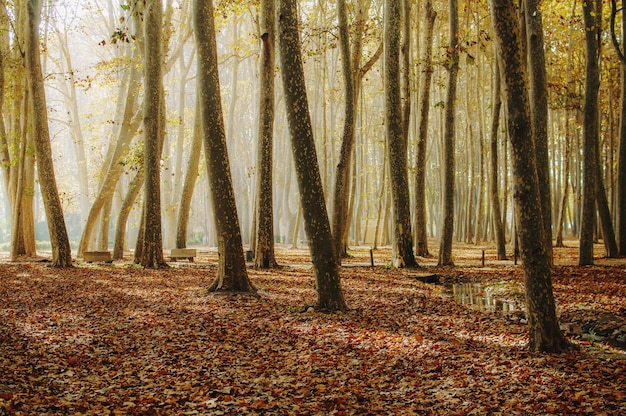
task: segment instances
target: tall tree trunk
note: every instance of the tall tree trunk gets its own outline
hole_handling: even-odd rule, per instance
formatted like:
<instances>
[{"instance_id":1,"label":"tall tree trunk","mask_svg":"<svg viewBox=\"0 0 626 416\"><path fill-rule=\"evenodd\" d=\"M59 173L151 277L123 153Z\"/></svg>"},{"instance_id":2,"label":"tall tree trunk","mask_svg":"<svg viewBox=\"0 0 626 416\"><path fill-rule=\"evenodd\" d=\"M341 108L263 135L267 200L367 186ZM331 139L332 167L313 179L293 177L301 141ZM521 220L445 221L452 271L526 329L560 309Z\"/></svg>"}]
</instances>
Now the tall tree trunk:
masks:
<instances>
[{"instance_id":1,"label":"tall tree trunk","mask_svg":"<svg viewBox=\"0 0 626 416\"><path fill-rule=\"evenodd\" d=\"M114 241L114 245L112 257L113 260L119 260L123 259L125 239L125 233L127 221L136 199L142 189L144 182L144 175L143 166L141 166L129 184L127 192L117 217L116 227Z\"/></svg>"},{"instance_id":2,"label":"tall tree trunk","mask_svg":"<svg viewBox=\"0 0 626 416\"><path fill-rule=\"evenodd\" d=\"M595 218L596 182L597 178L595 165L598 159L596 153L599 133L598 118L598 92L600 84L598 63L600 43L600 27L599 18L596 14L600 0L587 0L582 2L583 6L583 15L585 24L586 54L586 70L583 132L583 156L584 160L583 173L583 195L579 255L579 265L590 265L594 263L593 247Z\"/></svg>"},{"instance_id":3,"label":"tall tree trunk","mask_svg":"<svg viewBox=\"0 0 626 416\"><path fill-rule=\"evenodd\" d=\"M524 0L524 8L526 31L527 53L530 81L530 104L533 131L537 156L537 170L539 182L542 211L542 218L547 253L552 263L552 218L550 180L550 171L548 149L548 100L547 79L544 48L542 15L541 10L541 0Z\"/></svg>"},{"instance_id":4,"label":"tall tree trunk","mask_svg":"<svg viewBox=\"0 0 626 416\"><path fill-rule=\"evenodd\" d=\"M261 5L261 26L262 36L260 72L261 72L259 129L258 134L257 178L256 225L255 267L262 268L271 268L277 265L274 249L273 192L272 164L273 160L274 98L275 44L275 5L274 0L262 0Z\"/></svg>"},{"instance_id":5,"label":"tall tree trunk","mask_svg":"<svg viewBox=\"0 0 626 416\"><path fill-rule=\"evenodd\" d=\"M355 137L356 111L354 80L350 50L347 13L345 0L338 0L337 4L339 25L339 41L342 63L342 69L344 80L345 107L343 134L339 160L336 169L333 205L333 221L332 226L335 254L338 262L344 253L344 234L347 227L350 173L350 163L353 151Z\"/></svg>"},{"instance_id":6,"label":"tall tree trunk","mask_svg":"<svg viewBox=\"0 0 626 416\"><path fill-rule=\"evenodd\" d=\"M424 42L425 44L423 77L421 91L419 108L420 108L418 127L418 134L416 154L415 193L415 218L416 250L418 256L429 256L426 227L426 160L428 129L428 124L430 105L430 91L433 71L432 64L432 55L434 24L437 14L434 10L432 4L432 0L427 0L425 4L425 15L426 21Z\"/></svg>"},{"instance_id":7,"label":"tall tree trunk","mask_svg":"<svg viewBox=\"0 0 626 416\"><path fill-rule=\"evenodd\" d=\"M176 248L186 248L187 233L192 199L199 171L199 164L202 151L202 129L201 116L199 104L199 100L197 100L195 111L193 137L187 165L187 170L181 195L180 205L178 209L178 214L176 234Z\"/></svg>"},{"instance_id":8,"label":"tall tree trunk","mask_svg":"<svg viewBox=\"0 0 626 416\"><path fill-rule=\"evenodd\" d=\"M144 12L145 26L145 62L144 75L145 83L144 116L143 122L144 130L144 235L141 255L139 259L142 266L148 268L158 268L167 266L163 256L162 241L160 173L160 161L163 144L164 133L162 121L165 117L162 78L162 44L161 35L163 7L161 0L153 0L147 4Z\"/></svg>"},{"instance_id":9,"label":"tall tree trunk","mask_svg":"<svg viewBox=\"0 0 626 416\"><path fill-rule=\"evenodd\" d=\"M279 0L278 13L278 33L283 89L285 93L285 100L294 161L299 187L300 199L316 282L318 299L317 308L332 311L340 311L346 308L340 281L338 265L333 248L333 242L325 202L308 106L298 27L296 2L289 0Z\"/></svg>"},{"instance_id":10,"label":"tall tree trunk","mask_svg":"<svg viewBox=\"0 0 626 416\"><path fill-rule=\"evenodd\" d=\"M498 58L496 57L495 61L494 76L494 83L492 113L491 138L490 144L491 156L490 183L491 181L491 199L493 215L494 231L497 249L497 260L506 260L506 250L505 231L501 211L498 172L498 135L500 127L500 116L502 104L501 95L501 76Z\"/></svg>"},{"instance_id":11,"label":"tall tree trunk","mask_svg":"<svg viewBox=\"0 0 626 416\"><path fill-rule=\"evenodd\" d=\"M622 46L621 67L620 75L621 79L620 117L619 136L617 182L617 229L619 248L619 254L626 257L626 60L623 56L623 48ZM626 39L626 7L622 7L622 25L621 29L622 39ZM612 1L613 11L613 15L617 14L615 0Z\"/></svg>"},{"instance_id":12,"label":"tall tree trunk","mask_svg":"<svg viewBox=\"0 0 626 416\"><path fill-rule=\"evenodd\" d=\"M453 265L452 254L452 245L454 226L455 160L455 105L458 69L459 64L458 35L458 0L449 0L449 29L450 43L448 49L448 81L445 108L444 149L444 159L445 163L444 172L444 217L438 263L439 266Z\"/></svg>"},{"instance_id":13,"label":"tall tree trunk","mask_svg":"<svg viewBox=\"0 0 626 416\"><path fill-rule=\"evenodd\" d=\"M48 226L52 248L52 265L56 267L70 267L72 263L70 246L61 204L57 188L52 157L48 124L46 100L39 50L39 28L41 8L41 0L29 0L27 4L28 22L28 34L26 38L26 70L33 114L32 124L35 141L35 149L37 160L39 182L45 207Z\"/></svg>"},{"instance_id":14,"label":"tall tree trunk","mask_svg":"<svg viewBox=\"0 0 626 416\"><path fill-rule=\"evenodd\" d=\"M241 234L233 188L227 149L219 81L216 38L212 0L196 0L194 4L194 24L198 56L198 90L202 120L202 129L206 163L207 168L218 243L219 258L217 275L208 291L257 293L248 277L243 250Z\"/></svg>"},{"instance_id":15,"label":"tall tree trunk","mask_svg":"<svg viewBox=\"0 0 626 416\"><path fill-rule=\"evenodd\" d=\"M413 267L417 265L413 251L408 180L407 155L407 144L402 128L402 107L400 85L400 70L399 53L401 18L400 0L387 0L385 14L385 32L384 36L385 46L384 75L385 81L385 122L390 172L390 179L393 203L393 224L392 262L395 267Z\"/></svg>"},{"instance_id":16,"label":"tall tree trunk","mask_svg":"<svg viewBox=\"0 0 626 416\"><path fill-rule=\"evenodd\" d=\"M518 231L525 281L530 349L534 351L559 352L567 349L568 344L560 330L557 318L551 280L550 261L545 245L545 239L536 237L542 235L543 231L542 223L536 220L541 216L541 205L536 163L536 154L532 135L528 79L522 45L521 29L517 18L515 4L507 0L490 0L491 15L502 65L502 74L505 85L508 116L507 124L512 150L513 172L515 180L514 192L516 205L515 214Z\"/></svg>"}]
</instances>

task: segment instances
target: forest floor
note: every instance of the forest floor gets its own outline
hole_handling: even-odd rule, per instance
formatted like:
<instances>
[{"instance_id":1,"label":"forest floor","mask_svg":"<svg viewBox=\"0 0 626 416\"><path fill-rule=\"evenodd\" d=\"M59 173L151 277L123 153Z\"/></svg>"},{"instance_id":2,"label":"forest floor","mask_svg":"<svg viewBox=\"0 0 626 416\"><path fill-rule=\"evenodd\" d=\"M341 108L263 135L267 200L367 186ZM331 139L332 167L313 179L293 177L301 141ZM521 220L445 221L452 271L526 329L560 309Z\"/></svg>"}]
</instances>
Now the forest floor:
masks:
<instances>
[{"instance_id":1,"label":"forest floor","mask_svg":"<svg viewBox=\"0 0 626 416\"><path fill-rule=\"evenodd\" d=\"M420 269L396 270L389 268L389 249L374 252L375 267L370 266L369 247L352 249L340 273L349 312L324 314L303 306L316 303L316 294L307 250L276 249L282 268L268 271L249 269L249 275L261 296L216 296L205 293L214 276L217 256L214 250L201 250L194 263L179 261L166 270L145 270L127 261L110 264L77 263L73 269L53 269L42 262L0 263L0 415L87 414L175 414L179 415L262 414L376 415L383 414L626 414L626 352L623 344L626 324L626 259L606 260L599 245L596 266L577 267L577 247L555 249L554 289L563 330L576 348L562 354L529 353L527 347L521 267L510 260L496 261L493 247L455 245L455 268L436 268L436 258L419 258Z\"/></svg>"}]
</instances>

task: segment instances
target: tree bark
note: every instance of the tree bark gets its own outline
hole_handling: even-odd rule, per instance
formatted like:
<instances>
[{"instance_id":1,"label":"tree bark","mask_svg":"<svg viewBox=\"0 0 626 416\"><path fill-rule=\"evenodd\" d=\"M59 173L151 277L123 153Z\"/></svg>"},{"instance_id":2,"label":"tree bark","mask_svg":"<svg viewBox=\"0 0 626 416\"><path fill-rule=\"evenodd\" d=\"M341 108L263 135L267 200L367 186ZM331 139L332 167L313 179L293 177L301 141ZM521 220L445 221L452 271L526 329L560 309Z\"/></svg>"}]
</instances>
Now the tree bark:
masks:
<instances>
[{"instance_id":1,"label":"tree bark","mask_svg":"<svg viewBox=\"0 0 626 416\"><path fill-rule=\"evenodd\" d=\"M524 0L524 8L526 31L527 53L530 81L530 104L533 131L537 156L537 170L539 182L542 211L542 219L547 253L552 263L552 218L549 157L548 150L548 100L547 79L544 48L542 15L541 10L541 0Z\"/></svg>"},{"instance_id":2,"label":"tree bark","mask_svg":"<svg viewBox=\"0 0 626 416\"><path fill-rule=\"evenodd\" d=\"M505 231L501 211L498 172L498 134L500 127L500 116L502 104L501 95L501 76L498 58L496 57L495 61L494 76L494 84L492 114L491 137L490 145L491 155L490 162L491 199L493 215L494 231L497 249L497 260L506 260L506 250Z\"/></svg>"},{"instance_id":3,"label":"tree bark","mask_svg":"<svg viewBox=\"0 0 626 416\"><path fill-rule=\"evenodd\" d=\"M455 107L458 68L459 64L458 37L458 0L449 0L449 29L450 43L448 49L448 81L445 108L444 147L444 159L445 163L444 172L444 212L443 227L438 262L439 266L453 265L452 254L452 245L454 226L455 162Z\"/></svg>"},{"instance_id":4,"label":"tree bark","mask_svg":"<svg viewBox=\"0 0 626 416\"><path fill-rule=\"evenodd\" d=\"M583 6L583 15L585 24L586 54L586 68L584 110L583 131L583 156L584 160L583 173L583 192L579 255L579 265L592 265L594 261L593 247L595 218L596 182L597 178L595 165L598 159L596 153L599 133L598 108L598 93L600 84L598 63L600 43L600 27L599 18L596 14L598 0L587 0L582 2Z\"/></svg>"},{"instance_id":5,"label":"tree bark","mask_svg":"<svg viewBox=\"0 0 626 416\"><path fill-rule=\"evenodd\" d=\"M204 148L217 236L219 258L217 275L208 291L256 293L256 290L248 278L243 250L241 234L233 188L227 149L219 81L216 38L212 0L196 0L194 4L194 24L198 57L198 90L202 120L202 129Z\"/></svg>"},{"instance_id":6,"label":"tree bark","mask_svg":"<svg viewBox=\"0 0 626 416\"><path fill-rule=\"evenodd\" d=\"M626 62L621 61L621 89L620 112L619 140L618 157L617 184L617 231L619 242L619 254L626 257ZM622 35L622 39L626 39L626 7L622 7L622 26L621 31Z\"/></svg>"},{"instance_id":7,"label":"tree bark","mask_svg":"<svg viewBox=\"0 0 626 416\"><path fill-rule=\"evenodd\" d=\"M428 123L430 108L430 93L433 69L432 66L432 55L434 24L437 14L434 10L432 4L432 0L427 0L425 4L425 16L426 22L424 43L425 43L423 76L420 99L420 109L418 127L418 135L416 153L415 192L415 218L416 250L418 256L429 256L426 228L426 160L428 129Z\"/></svg>"},{"instance_id":8,"label":"tree bark","mask_svg":"<svg viewBox=\"0 0 626 416\"><path fill-rule=\"evenodd\" d=\"M514 3L507 0L490 0L491 15L502 65L502 74L505 86L508 116L507 124L511 145L514 177L515 181L514 192L516 206L515 215L519 238L525 281L529 337L529 346L532 351L559 352L565 350L569 345L560 330L557 318L551 280L550 261L545 245L545 239L536 237L542 235L543 230L542 223L536 220L541 216L541 206L534 145L532 134L528 79L522 45L521 30Z\"/></svg>"},{"instance_id":9,"label":"tree bark","mask_svg":"<svg viewBox=\"0 0 626 416\"><path fill-rule=\"evenodd\" d=\"M298 27L296 2L289 0L279 0L278 13L278 34L283 87L294 161L296 168L300 197L300 203L303 213L307 238L312 259L317 289L317 308L330 311L340 311L346 308L340 281L338 265L333 248L333 241L325 201L308 106Z\"/></svg>"},{"instance_id":10,"label":"tree bark","mask_svg":"<svg viewBox=\"0 0 626 416\"><path fill-rule=\"evenodd\" d=\"M116 227L114 241L114 245L112 257L113 260L119 260L123 259L125 239L125 233L127 221L136 199L142 189L144 182L144 175L143 166L140 166L130 183L125 197L117 217Z\"/></svg>"},{"instance_id":11,"label":"tree bark","mask_svg":"<svg viewBox=\"0 0 626 416\"><path fill-rule=\"evenodd\" d=\"M407 156L407 144L402 127L402 107L400 87L400 68L399 53L401 18L400 0L386 0L384 41L385 45L384 76L385 92L385 122L390 172L390 180L393 204L393 224L392 262L394 267L413 267L417 265L413 250L408 179Z\"/></svg>"},{"instance_id":12,"label":"tree bark","mask_svg":"<svg viewBox=\"0 0 626 416\"><path fill-rule=\"evenodd\" d=\"M45 92L39 52L39 28L41 8L41 0L29 0L27 4L28 22L28 33L26 37L26 70L33 114L32 124L35 143L39 181L45 208L52 249L52 266L57 267L68 267L72 266L71 251L61 204L57 188L52 158Z\"/></svg>"},{"instance_id":13,"label":"tree bark","mask_svg":"<svg viewBox=\"0 0 626 416\"><path fill-rule=\"evenodd\" d=\"M258 166L257 180L256 223L255 267L262 268L272 268L277 265L274 248L273 193L272 164L273 160L274 97L275 47L275 5L274 0L262 0L261 5L261 26L262 36L260 72L261 72L260 99L257 166Z\"/></svg>"}]
</instances>

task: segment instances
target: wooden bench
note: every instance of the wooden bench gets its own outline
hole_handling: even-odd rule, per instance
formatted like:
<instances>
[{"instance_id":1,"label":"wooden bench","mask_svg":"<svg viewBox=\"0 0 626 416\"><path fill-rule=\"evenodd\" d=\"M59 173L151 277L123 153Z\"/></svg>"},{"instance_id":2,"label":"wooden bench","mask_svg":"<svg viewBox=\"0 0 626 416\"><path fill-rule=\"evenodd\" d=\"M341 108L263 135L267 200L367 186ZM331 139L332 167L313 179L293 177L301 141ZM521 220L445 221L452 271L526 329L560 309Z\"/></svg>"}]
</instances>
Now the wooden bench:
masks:
<instances>
[{"instance_id":1,"label":"wooden bench","mask_svg":"<svg viewBox=\"0 0 626 416\"><path fill-rule=\"evenodd\" d=\"M88 263L97 262L101 262L112 263L112 257L111 252L107 251L87 251L83 253L83 260Z\"/></svg>"},{"instance_id":2,"label":"wooden bench","mask_svg":"<svg viewBox=\"0 0 626 416\"><path fill-rule=\"evenodd\" d=\"M175 262L179 259L186 259L190 262L194 262L194 258L197 254L197 253L196 249L189 249L185 248L183 249L172 249L170 253L170 260L174 262Z\"/></svg>"}]
</instances>

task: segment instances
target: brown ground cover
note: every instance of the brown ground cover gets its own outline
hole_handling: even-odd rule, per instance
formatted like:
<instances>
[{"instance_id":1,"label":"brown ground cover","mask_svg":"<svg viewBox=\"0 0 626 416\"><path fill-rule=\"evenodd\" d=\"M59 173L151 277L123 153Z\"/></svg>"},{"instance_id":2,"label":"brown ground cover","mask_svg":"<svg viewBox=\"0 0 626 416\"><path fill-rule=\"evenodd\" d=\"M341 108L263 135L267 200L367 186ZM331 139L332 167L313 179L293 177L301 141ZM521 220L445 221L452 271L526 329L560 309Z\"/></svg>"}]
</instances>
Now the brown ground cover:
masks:
<instances>
[{"instance_id":1,"label":"brown ground cover","mask_svg":"<svg viewBox=\"0 0 626 416\"><path fill-rule=\"evenodd\" d=\"M325 315L304 306L315 303L314 283L306 251L278 250L282 269L267 271L248 269L261 297L213 296L204 292L215 272L216 252L202 249L195 263L178 262L169 270L144 270L127 262L110 264L78 264L72 269L51 269L43 263L0 263L0 414L340 414L626 414L626 353L606 343L618 339L626 321L626 261L599 259L596 267L576 267L576 248L557 249L554 285L561 321L569 338L578 348L562 355L532 354L526 351L526 327L523 322L523 288L520 268L511 261L494 261L493 247L455 246L456 268L434 268L435 259L420 259L421 270L390 270L388 250L375 252L375 268L370 267L369 248L356 248L342 270L343 284L349 312ZM454 301L450 296L450 284L477 282L491 296L520 306L515 313L494 312ZM441 284L424 283L417 278L433 274ZM480 256L485 249L485 267Z\"/></svg>"}]
</instances>

